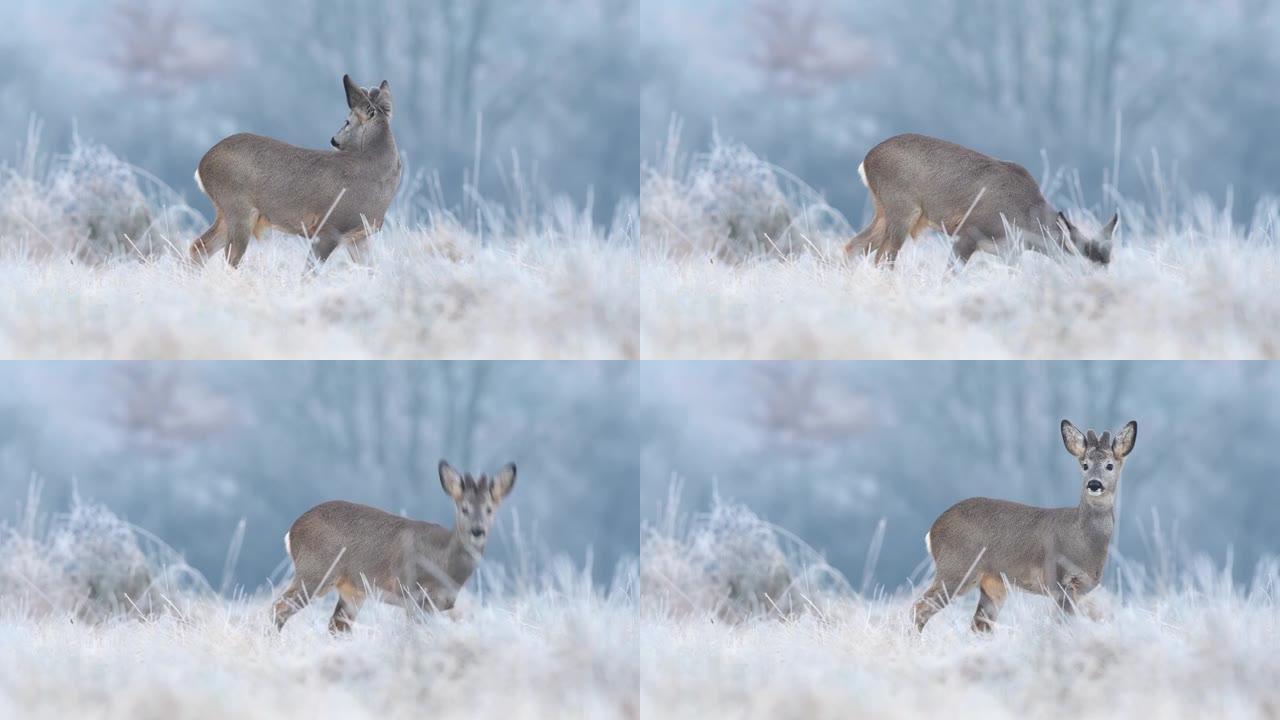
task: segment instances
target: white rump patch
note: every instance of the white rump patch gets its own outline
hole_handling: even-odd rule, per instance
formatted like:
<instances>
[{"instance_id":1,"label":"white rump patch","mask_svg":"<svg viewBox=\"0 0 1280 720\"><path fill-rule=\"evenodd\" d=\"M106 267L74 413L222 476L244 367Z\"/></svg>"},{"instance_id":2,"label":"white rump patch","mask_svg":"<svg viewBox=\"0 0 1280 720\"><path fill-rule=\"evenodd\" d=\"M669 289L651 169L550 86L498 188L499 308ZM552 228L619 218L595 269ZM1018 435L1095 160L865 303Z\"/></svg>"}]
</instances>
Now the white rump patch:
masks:
<instances>
[{"instance_id":1,"label":"white rump patch","mask_svg":"<svg viewBox=\"0 0 1280 720\"><path fill-rule=\"evenodd\" d=\"M869 185L865 171L864 163L860 163L858 167L858 173L860 178L864 185L869 189Z\"/></svg>"},{"instance_id":2,"label":"white rump patch","mask_svg":"<svg viewBox=\"0 0 1280 720\"><path fill-rule=\"evenodd\" d=\"M197 185L201 191L207 195L207 192L204 187L200 175L198 167L194 174L194 178ZM286 540L287 542L287 535ZM865 183L865 177L864 180Z\"/></svg>"},{"instance_id":3,"label":"white rump patch","mask_svg":"<svg viewBox=\"0 0 1280 720\"><path fill-rule=\"evenodd\" d=\"M290 534L287 532L283 538L286 551L286 553L292 557L290 545ZM197 174L197 181L198 179L198 172Z\"/></svg>"}]
</instances>

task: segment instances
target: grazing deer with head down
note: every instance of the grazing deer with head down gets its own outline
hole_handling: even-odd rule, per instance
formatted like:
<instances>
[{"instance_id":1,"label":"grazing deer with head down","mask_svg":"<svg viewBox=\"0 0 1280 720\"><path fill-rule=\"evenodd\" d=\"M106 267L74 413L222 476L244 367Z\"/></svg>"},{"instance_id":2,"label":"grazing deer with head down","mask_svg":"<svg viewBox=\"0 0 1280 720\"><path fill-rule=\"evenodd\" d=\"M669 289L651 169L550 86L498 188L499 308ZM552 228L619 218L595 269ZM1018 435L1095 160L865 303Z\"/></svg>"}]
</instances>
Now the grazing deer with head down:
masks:
<instances>
[{"instance_id":1,"label":"grazing deer with head down","mask_svg":"<svg viewBox=\"0 0 1280 720\"><path fill-rule=\"evenodd\" d=\"M975 631L990 631L1010 586L1053 598L1064 612L1074 612L1078 600L1100 583L1115 522L1115 499L1122 467L1136 440L1136 422L1131 421L1112 438L1110 431L1099 437L1091 429L1084 435L1067 420L1061 421L1061 435L1067 451L1079 461L1083 483L1080 504L1066 508L1041 508L986 498L969 498L949 508L935 521L924 540L935 563L935 580L914 605L914 619L920 632L932 616L956 597L977 586L981 596L971 625Z\"/></svg>"},{"instance_id":2,"label":"grazing deer with head down","mask_svg":"<svg viewBox=\"0 0 1280 720\"><path fill-rule=\"evenodd\" d=\"M869 151L858 172L869 191L875 208L872 223L846 245L846 254L859 255L874 251L876 262L893 262L908 236L914 238L929 228L954 237L953 252L963 264L978 249L991 250L1006 239L1006 226L1020 230L1033 249L1047 251L1052 245L1105 266L1110 260L1112 239L1119 215L1113 216L1096 238L1085 235L1043 197L1037 183L1023 166L993 158L959 145L922 135L906 134L887 139Z\"/></svg>"},{"instance_id":3,"label":"grazing deer with head down","mask_svg":"<svg viewBox=\"0 0 1280 720\"><path fill-rule=\"evenodd\" d=\"M348 631L369 591L378 592L384 601L426 611L452 610L458 593L479 564L497 507L512 489L516 478L516 465L507 463L494 477L462 475L443 460L439 464L440 483L455 505L455 522L453 530L428 522L408 519L367 506L341 501L326 502L307 511L294 522L283 541L296 570L293 579L274 605L274 618L278 629L311 600L335 588L340 596L328 626L333 633Z\"/></svg>"},{"instance_id":4,"label":"grazing deer with head down","mask_svg":"<svg viewBox=\"0 0 1280 720\"><path fill-rule=\"evenodd\" d=\"M225 247L229 264L237 267L252 236L258 239L269 228L311 239L311 263L313 267L321 263L343 242L348 242L353 256L362 256L368 233L379 230L400 182L401 163L390 125L393 111L392 97L386 80L377 88L360 89L344 74L343 81L349 108L348 120L331 140L334 152L299 148L265 136L237 133L217 143L200 161L195 177L198 186L209 196L217 213L214 222L189 249L193 260L202 261Z\"/></svg>"}]
</instances>

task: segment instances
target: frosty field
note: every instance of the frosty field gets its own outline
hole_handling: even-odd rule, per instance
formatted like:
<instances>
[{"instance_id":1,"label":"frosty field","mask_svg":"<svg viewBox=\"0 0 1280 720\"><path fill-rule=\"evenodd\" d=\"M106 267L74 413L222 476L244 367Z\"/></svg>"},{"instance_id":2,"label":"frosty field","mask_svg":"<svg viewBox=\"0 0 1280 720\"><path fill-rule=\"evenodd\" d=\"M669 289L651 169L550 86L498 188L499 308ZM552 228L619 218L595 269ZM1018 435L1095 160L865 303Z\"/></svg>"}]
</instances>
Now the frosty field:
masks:
<instances>
[{"instance_id":1,"label":"frosty field","mask_svg":"<svg viewBox=\"0 0 1280 720\"><path fill-rule=\"evenodd\" d=\"M636 626L646 716L770 718L787 717L846 717L909 718L931 716L1003 718L1141 717L1182 718L1215 717L1274 718L1280 699L1274 680L1280 668L1273 648L1279 640L1274 574L1268 586L1247 595L1189 590L1116 602L1103 620L1059 620L1048 601L1022 597L1012 600L1002 616L1005 625L990 637L975 636L967 629L976 600L972 595L937 617L920 637L908 621L910 597L866 601L849 598L793 620L758 619L741 626L727 626L704 616L677 621L647 615Z\"/></svg>"},{"instance_id":2,"label":"frosty field","mask_svg":"<svg viewBox=\"0 0 1280 720\"><path fill-rule=\"evenodd\" d=\"M535 202L522 192L513 208L477 201L464 209L446 210L420 187L407 189L391 225L372 240L369 264L355 264L341 251L317 274L306 273L307 242L275 234L251 243L244 264L234 271L218 258L199 268L187 263L184 252L204 221L171 193L101 148L80 148L48 169L10 170L0 186L0 355L13 358L695 358L705 359L836 358L1271 358L1280 354L1280 250L1280 206L1265 201L1244 226L1206 198L1177 203L1163 190L1149 203L1123 202L1120 239L1109 268L1088 267L1082 259L1011 250L1000 256L979 253L964 269L953 266L948 240L934 235L908 243L894 269L843 256L842 245L856 228L800 183L739 146L717 146L708 154L647 171L638 207L623 203L607 228L565 199Z\"/></svg>"},{"instance_id":3,"label":"frosty field","mask_svg":"<svg viewBox=\"0 0 1280 720\"><path fill-rule=\"evenodd\" d=\"M252 594L218 593L160 541L126 524L103 507L76 503L67 515L39 516L29 511L17 527L0 527L0 634L0 718L269 718L294 717L401 718L423 717L598 718L634 717L636 669L629 647L634 625L634 569L623 564L610 588L593 584L590 573L563 559L521 561L522 569L489 566L461 597L452 617L410 615L398 608L369 601L351 635L335 639L326 631L334 597L316 600L278 633L271 620L271 589Z\"/></svg>"},{"instance_id":4,"label":"frosty field","mask_svg":"<svg viewBox=\"0 0 1280 720\"><path fill-rule=\"evenodd\" d=\"M1274 683L1280 660L1272 649L1280 639L1280 564L1264 560L1248 583L1233 582L1230 571L1203 557L1179 557L1166 542L1152 540L1160 560L1154 568L1118 557L1111 560L1115 578L1086 597L1082 616L1064 617L1047 598L1012 592L994 632L986 637L969 631L977 593L957 598L918 634L911 620L912 589L883 592L864 582L859 593L796 535L761 520L749 508L716 500L708 512L688 515L669 503L661 520L646 527L642 544L640 618L634 631L644 712L647 717L824 718L982 717L987 718L1274 717L1280 706L1280 690ZM867 568L874 568L879 549L868 548Z\"/></svg>"}]
</instances>

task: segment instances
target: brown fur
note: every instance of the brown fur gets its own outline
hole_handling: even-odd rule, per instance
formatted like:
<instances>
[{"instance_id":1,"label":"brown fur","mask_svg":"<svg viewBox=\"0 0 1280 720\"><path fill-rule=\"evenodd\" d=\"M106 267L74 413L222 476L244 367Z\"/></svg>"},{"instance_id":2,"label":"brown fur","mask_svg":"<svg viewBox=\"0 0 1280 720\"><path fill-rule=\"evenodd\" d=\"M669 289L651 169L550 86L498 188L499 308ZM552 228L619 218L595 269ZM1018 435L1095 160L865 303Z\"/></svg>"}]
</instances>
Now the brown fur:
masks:
<instances>
[{"instance_id":1,"label":"brown fur","mask_svg":"<svg viewBox=\"0 0 1280 720\"><path fill-rule=\"evenodd\" d=\"M928 230L938 230L956 237L952 249L962 263L979 249L993 246L1005 239L1005 222L1021 230L1033 249L1043 250L1052 245L1103 264L1109 263L1111 234L1115 228L1116 218L1104 228L1102 238L1088 238L1044 199L1034 178L1022 166L993 158L956 144L920 135L909 134L892 137L869 150L860 170L871 196L875 214L869 226L847 243L845 252L854 256L874 251L876 262L892 263L908 237L915 238Z\"/></svg>"},{"instance_id":2,"label":"brown fur","mask_svg":"<svg viewBox=\"0 0 1280 720\"><path fill-rule=\"evenodd\" d=\"M190 251L193 260L202 261L225 247L228 263L238 267L251 237L259 240L270 228L289 235L303 235L312 241L312 265L322 264L342 242L363 242L368 230L379 230L400 182L401 164L391 128L391 96L385 82L378 88L363 90L344 77L349 107L348 121L332 141L339 149L322 151L296 147L271 138L249 134L235 134L216 144L200 161L196 178L215 207L215 220L193 244Z\"/></svg>"}]
</instances>

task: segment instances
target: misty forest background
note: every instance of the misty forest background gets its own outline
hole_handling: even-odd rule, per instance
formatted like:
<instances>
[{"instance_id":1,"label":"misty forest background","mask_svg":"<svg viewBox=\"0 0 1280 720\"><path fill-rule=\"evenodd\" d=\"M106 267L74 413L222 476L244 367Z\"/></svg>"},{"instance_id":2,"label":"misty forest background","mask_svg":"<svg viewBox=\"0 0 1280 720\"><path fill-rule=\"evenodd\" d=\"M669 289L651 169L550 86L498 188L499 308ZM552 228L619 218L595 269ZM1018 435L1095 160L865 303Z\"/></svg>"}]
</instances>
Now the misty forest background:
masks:
<instances>
[{"instance_id":1,"label":"misty forest background","mask_svg":"<svg viewBox=\"0 0 1280 720\"><path fill-rule=\"evenodd\" d=\"M722 139L738 142L820 191L855 225L868 216L865 192L855 168L874 143L900 132L919 132L943 137L1025 165L1039 179L1049 171L1079 171L1079 182L1068 174L1050 190L1109 212L1115 205L1111 189L1130 199L1158 205L1185 192L1207 194L1222 205L1233 190L1235 218L1248 221L1259 198L1275 194L1280 170L1280 145L1273 140L1280 103L1274 80L1280 73L1280 3L1267 0L855 0L652 0L637 8L642 56L653 60L643 93L642 156L651 163L662 157L673 117L682 120L681 148L703 152L717 129Z\"/></svg>"},{"instance_id":2,"label":"misty forest background","mask_svg":"<svg viewBox=\"0 0 1280 720\"><path fill-rule=\"evenodd\" d=\"M203 152L227 133L252 130L308 147L324 147L345 115L339 79L344 71L368 85L386 77L395 91L397 139L411 171L440 179L438 188L406 181L404 190L455 205L476 193L491 200L518 206L523 182L547 194L566 194L581 203L593 192L596 219L611 219L618 202L639 195L639 166L660 157L673 119L682 120L681 148L702 152L716 130L817 188L856 225L866 211L866 194L854 171L868 148L887 136L906 130L935 134L1023 163L1039 178L1046 168L1079 172L1079 202L1111 209L1111 188L1132 199L1159 204L1180 188L1232 200L1236 217L1246 220L1280 175L1280 146L1272 141L1280 103L1273 81L1280 73L1280 3L1264 0L1084 0L1070 4L1049 0L607 0L453 0L449 2L318 0L169 2L162 0L7 2L0 9L0 147L0 160L22 162L33 116L42 122L41 152L64 153L74 130L163 180L204 213L212 211L190 177ZM1065 176L1052 191L1073 194L1074 178Z\"/></svg>"},{"instance_id":3,"label":"misty forest background","mask_svg":"<svg viewBox=\"0 0 1280 720\"><path fill-rule=\"evenodd\" d=\"M1074 505L1080 496L1079 469L1062 447L1057 425L1062 418L1102 431L1137 418L1139 442L1123 473L1118 542L1121 556L1159 567L1184 551L1209 554L1220 566L1231 552L1237 579L1248 580L1259 557L1277 552L1271 510L1280 499L1280 464L1270 440L1280 434L1280 370L1266 363L652 363L194 363L6 363L0 371L0 495L4 519L15 520L33 475L45 481L43 509L62 511L73 487L171 544L217 586L238 521L246 520L243 551L233 581L253 590L285 559L281 538L296 515L322 500L344 498L443 523L452 522L451 504L439 488L435 465L442 455L461 468L490 472L510 459L519 464L517 488L502 511L489 558L500 563L518 562L517 536L534 540L533 553L566 553L580 562L592 551L594 577L608 583L619 559L639 554L641 522L659 519L673 479L682 481L681 511L703 512L716 489L724 500L740 503L814 547L859 587L878 523L885 521L883 547L869 581L900 588L925 557L922 537L937 514L961 498L982 494L1046 506Z\"/></svg>"},{"instance_id":4,"label":"misty forest background","mask_svg":"<svg viewBox=\"0 0 1280 720\"><path fill-rule=\"evenodd\" d=\"M592 197L596 218L610 220L619 201L637 196L639 62L625 41L632 0L455 0L450 2L319 0L197 0L179 3L166 0L24 0L0 5L0 137L0 160L20 160L28 149L28 126L34 116L43 124L40 152L65 153L74 131L160 178L210 218L213 210L191 177L202 154L220 138L236 132L267 134L304 147L325 148L347 114L341 79L344 72L366 87L388 79L396 102L393 124L399 148L407 159L405 192L437 193L445 206L459 205L467 194L509 204L522 202L520 183L536 195L567 195L582 206ZM411 182L417 172L425 173L426 184Z\"/></svg>"},{"instance_id":5,"label":"misty forest background","mask_svg":"<svg viewBox=\"0 0 1280 720\"><path fill-rule=\"evenodd\" d=\"M501 508L485 558L501 563L539 562L566 553L578 566L589 560L596 581L609 583L621 557L638 555L638 457L633 444L653 429L625 411L632 396L631 380L623 367L605 364L473 363L13 363L0 365L0 508L4 521L16 522L33 477L44 481L41 510L63 512L73 491L154 534L180 552L218 588L238 522L245 520L243 547L231 581L253 591L286 559L282 537L300 513L325 500L346 499L452 527L453 504L440 487L436 463L443 457L460 470L491 474L509 460L518 463L517 487Z\"/></svg>"}]
</instances>

